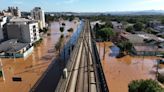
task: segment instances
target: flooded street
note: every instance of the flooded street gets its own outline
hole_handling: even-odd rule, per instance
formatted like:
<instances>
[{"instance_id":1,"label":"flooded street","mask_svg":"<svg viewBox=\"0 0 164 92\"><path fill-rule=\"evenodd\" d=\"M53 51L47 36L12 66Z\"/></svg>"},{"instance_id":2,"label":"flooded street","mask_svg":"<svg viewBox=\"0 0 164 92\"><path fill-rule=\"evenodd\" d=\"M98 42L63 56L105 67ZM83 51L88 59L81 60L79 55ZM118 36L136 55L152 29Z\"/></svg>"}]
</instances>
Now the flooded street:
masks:
<instances>
[{"instance_id":1,"label":"flooded street","mask_svg":"<svg viewBox=\"0 0 164 92\"><path fill-rule=\"evenodd\" d=\"M109 89L110 92L128 92L128 85L132 80L147 79L151 79L149 78L155 79L155 69L156 59L158 58L154 57L133 57L128 55L124 57L120 58L116 58L115 55L118 54L118 48L114 46L113 48L113 45L111 42L106 42L104 46L104 43L97 43L97 46L101 60L103 68L107 82ZM105 56L103 60L103 57L104 52L105 50ZM106 48L104 51L104 47Z\"/></svg>"},{"instance_id":2,"label":"flooded street","mask_svg":"<svg viewBox=\"0 0 164 92\"><path fill-rule=\"evenodd\" d=\"M1 59L2 63L3 63L3 67L5 80L3 81L1 77L0 80L0 92L28 92L30 89L47 68L48 66L55 57L57 54L54 48L56 43L57 43L61 35L61 33L59 30L60 25L59 22L53 22L52 24L51 22L50 31L48 31L52 34L49 36L45 36L42 43L34 49L33 53L26 58L16 58L18 59L10 58L5 58ZM64 36L69 35L66 41L70 39L71 34L66 31L70 28L73 28L75 32L79 24L80 23L76 21L76 23L74 22L64 21L66 25L65 27ZM19 82L14 82L12 81L12 77L21 77L23 81Z\"/></svg>"}]
</instances>

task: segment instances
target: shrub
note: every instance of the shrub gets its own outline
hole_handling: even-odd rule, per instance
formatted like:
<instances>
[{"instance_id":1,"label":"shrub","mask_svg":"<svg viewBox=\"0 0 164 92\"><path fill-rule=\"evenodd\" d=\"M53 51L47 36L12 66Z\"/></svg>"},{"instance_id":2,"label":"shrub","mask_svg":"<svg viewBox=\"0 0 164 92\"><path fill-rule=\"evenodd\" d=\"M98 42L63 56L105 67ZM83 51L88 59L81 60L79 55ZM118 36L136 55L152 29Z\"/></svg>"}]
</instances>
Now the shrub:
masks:
<instances>
[{"instance_id":1,"label":"shrub","mask_svg":"<svg viewBox=\"0 0 164 92\"><path fill-rule=\"evenodd\" d=\"M66 31L70 32L73 32L74 31L73 28L71 28Z\"/></svg>"},{"instance_id":2,"label":"shrub","mask_svg":"<svg viewBox=\"0 0 164 92\"><path fill-rule=\"evenodd\" d=\"M158 74L158 81L162 83L164 83L164 76L160 74Z\"/></svg>"}]
</instances>

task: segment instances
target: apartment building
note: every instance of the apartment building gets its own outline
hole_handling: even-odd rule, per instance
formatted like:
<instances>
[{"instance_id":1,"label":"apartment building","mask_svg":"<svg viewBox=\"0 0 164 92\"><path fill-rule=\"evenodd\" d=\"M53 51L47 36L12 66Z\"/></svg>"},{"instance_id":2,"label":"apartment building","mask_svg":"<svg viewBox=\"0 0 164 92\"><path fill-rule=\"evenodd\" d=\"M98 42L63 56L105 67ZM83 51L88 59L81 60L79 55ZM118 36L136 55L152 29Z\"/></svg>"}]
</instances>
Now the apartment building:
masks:
<instances>
[{"instance_id":1,"label":"apartment building","mask_svg":"<svg viewBox=\"0 0 164 92\"><path fill-rule=\"evenodd\" d=\"M12 15L17 17L21 17L21 13L18 7L8 7L8 12L11 12Z\"/></svg>"},{"instance_id":2,"label":"apartment building","mask_svg":"<svg viewBox=\"0 0 164 92\"><path fill-rule=\"evenodd\" d=\"M19 42L28 43L33 43L39 40L40 39L39 32L38 22L36 21L23 18L12 18L8 24L7 22L7 33L8 39L18 39Z\"/></svg>"},{"instance_id":3,"label":"apartment building","mask_svg":"<svg viewBox=\"0 0 164 92\"><path fill-rule=\"evenodd\" d=\"M42 29L45 27L45 15L43 10L39 7L35 7L31 12L31 17L35 20L37 20L39 24L39 28Z\"/></svg>"}]
</instances>

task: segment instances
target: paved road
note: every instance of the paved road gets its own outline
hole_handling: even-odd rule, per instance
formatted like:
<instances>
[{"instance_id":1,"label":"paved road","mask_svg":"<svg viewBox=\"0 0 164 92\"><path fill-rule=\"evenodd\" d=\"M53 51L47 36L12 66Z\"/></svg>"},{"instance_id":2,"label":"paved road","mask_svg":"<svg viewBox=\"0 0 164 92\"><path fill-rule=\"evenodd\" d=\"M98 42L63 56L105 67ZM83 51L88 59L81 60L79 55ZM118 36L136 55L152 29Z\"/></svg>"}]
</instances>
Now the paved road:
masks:
<instances>
[{"instance_id":1,"label":"paved road","mask_svg":"<svg viewBox=\"0 0 164 92\"><path fill-rule=\"evenodd\" d=\"M76 32L75 32L71 38L66 44L62 52L61 53L60 58L57 58L53 60L48 69L41 77L37 82L32 88L30 92L54 92L60 79L62 75L63 70L66 64L69 57L69 54L71 50L69 49L72 48L75 44L77 43L75 43L80 33L83 28L84 23L81 20L81 23L78 28Z\"/></svg>"}]
</instances>

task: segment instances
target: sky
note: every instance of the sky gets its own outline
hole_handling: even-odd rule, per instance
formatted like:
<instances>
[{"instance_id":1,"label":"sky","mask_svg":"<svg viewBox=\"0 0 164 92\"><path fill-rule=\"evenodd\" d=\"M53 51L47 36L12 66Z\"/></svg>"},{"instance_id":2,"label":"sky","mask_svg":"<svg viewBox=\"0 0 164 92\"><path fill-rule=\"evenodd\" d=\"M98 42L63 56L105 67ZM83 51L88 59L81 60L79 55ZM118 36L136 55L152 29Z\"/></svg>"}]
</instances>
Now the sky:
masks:
<instances>
[{"instance_id":1,"label":"sky","mask_svg":"<svg viewBox=\"0 0 164 92\"><path fill-rule=\"evenodd\" d=\"M44 11L50 12L110 12L115 11L113 12L122 11L133 11L150 10L164 10L164 0L0 0L0 10L7 9L8 6L18 6L21 11L29 11L33 9L33 8L37 6L37 7L41 7Z\"/></svg>"}]
</instances>

